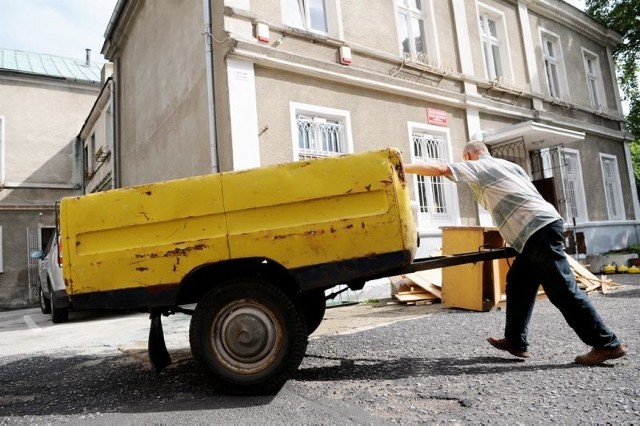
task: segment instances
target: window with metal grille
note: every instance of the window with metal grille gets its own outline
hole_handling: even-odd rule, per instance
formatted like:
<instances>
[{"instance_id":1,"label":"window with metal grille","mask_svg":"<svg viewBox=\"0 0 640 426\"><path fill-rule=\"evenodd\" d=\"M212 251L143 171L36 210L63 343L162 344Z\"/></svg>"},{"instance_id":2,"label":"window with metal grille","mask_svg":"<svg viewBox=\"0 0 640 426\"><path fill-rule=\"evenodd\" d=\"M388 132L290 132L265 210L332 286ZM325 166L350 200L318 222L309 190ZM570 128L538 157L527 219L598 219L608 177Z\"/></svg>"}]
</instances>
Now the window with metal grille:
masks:
<instances>
[{"instance_id":1,"label":"window with metal grille","mask_svg":"<svg viewBox=\"0 0 640 426\"><path fill-rule=\"evenodd\" d=\"M300 158L314 158L330 156L345 153L343 146L342 139L343 127L339 121L316 116L298 115L297 118L298 140L298 150Z\"/></svg>"},{"instance_id":2,"label":"window with metal grille","mask_svg":"<svg viewBox=\"0 0 640 426\"><path fill-rule=\"evenodd\" d=\"M567 215L566 220L571 222L574 218L577 224L588 221L585 195L580 162L579 151L567 149L563 149L564 166L561 170L567 207Z\"/></svg>"},{"instance_id":3,"label":"window with metal grille","mask_svg":"<svg viewBox=\"0 0 640 426\"><path fill-rule=\"evenodd\" d=\"M353 152L350 132L350 115L348 111L305 104L291 103L290 107L291 113L294 159L299 160L339 155Z\"/></svg>"},{"instance_id":4,"label":"window with metal grille","mask_svg":"<svg viewBox=\"0 0 640 426\"><path fill-rule=\"evenodd\" d=\"M415 175L416 183L415 188L419 204L418 223L421 229L437 228L441 226L455 224L457 213L454 208L455 202L454 184L448 179L441 176L432 177ZM431 163L438 162L449 162L451 159L448 139L443 135L433 134L418 130L414 130L412 134L412 150L414 161Z\"/></svg>"},{"instance_id":5,"label":"window with metal grille","mask_svg":"<svg viewBox=\"0 0 640 426\"><path fill-rule=\"evenodd\" d=\"M625 213L623 207L622 191L619 177L617 159L615 156L601 153L600 158L603 178L603 182L609 220L625 220Z\"/></svg>"}]
</instances>

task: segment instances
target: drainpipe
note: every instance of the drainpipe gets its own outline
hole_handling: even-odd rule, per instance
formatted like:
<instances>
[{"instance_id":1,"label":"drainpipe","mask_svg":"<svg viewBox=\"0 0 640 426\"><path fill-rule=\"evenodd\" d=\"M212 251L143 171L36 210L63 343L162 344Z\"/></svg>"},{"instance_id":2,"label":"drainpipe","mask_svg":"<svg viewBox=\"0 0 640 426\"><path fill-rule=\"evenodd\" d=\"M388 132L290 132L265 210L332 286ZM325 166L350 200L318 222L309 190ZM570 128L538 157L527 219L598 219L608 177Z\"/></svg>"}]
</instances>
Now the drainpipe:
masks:
<instances>
[{"instance_id":1,"label":"drainpipe","mask_svg":"<svg viewBox=\"0 0 640 426\"><path fill-rule=\"evenodd\" d=\"M111 102L111 110L112 142L111 140L112 145L111 166L112 174L111 185L112 189L119 188L120 186L119 155L119 144L117 143L116 124L117 117L118 115L116 106L117 106L116 86L113 78L111 78L109 82L109 87Z\"/></svg>"},{"instance_id":2,"label":"drainpipe","mask_svg":"<svg viewBox=\"0 0 640 426\"><path fill-rule=\"evenodd\" d=\"M213 54L212 45L213 39L212 35L211 12L211 7L210 0L203 0L204 12L204 31L206 51L206 64L207 84L208 106L209 127L211 162L211 171L215 173L219 172L217 139L216 130L215 105L215 95L213 63Z\"/></svg>"}]
</instances>

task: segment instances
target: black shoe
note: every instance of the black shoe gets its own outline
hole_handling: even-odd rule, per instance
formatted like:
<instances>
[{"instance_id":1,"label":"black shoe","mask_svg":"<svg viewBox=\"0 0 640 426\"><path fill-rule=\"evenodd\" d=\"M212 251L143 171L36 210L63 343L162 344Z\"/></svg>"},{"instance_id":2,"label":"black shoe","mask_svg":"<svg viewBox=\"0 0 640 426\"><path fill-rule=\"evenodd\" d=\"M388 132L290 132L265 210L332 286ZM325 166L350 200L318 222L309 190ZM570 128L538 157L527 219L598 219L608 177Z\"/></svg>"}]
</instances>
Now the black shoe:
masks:
<instances>
[{"instance_id":1,"label":"black shoe","mask_svg":"<svg viewBox=\"0 0 640 426\"><path fill-rule=\"evenodd\" d=\"M506 338L498 339L490 336L487 340L492 346L496 348L510 353L511 355L522 358L527 358L531 356L530 353L525 350L519 349L514 347Z\"/></svg>"}]
</instances>

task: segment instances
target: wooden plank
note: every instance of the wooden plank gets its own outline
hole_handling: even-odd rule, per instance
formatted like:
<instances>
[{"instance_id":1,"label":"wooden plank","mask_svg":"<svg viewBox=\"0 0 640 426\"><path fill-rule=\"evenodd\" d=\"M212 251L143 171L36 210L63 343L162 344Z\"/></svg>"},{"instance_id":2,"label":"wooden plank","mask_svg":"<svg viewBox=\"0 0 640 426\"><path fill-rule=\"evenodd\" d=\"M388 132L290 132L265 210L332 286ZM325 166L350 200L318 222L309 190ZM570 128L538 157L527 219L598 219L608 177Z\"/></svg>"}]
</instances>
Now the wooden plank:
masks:
<instances>
[{"instance_id":1,"label":"wooden plank","mask_svg":"<svg viewBox=\"0 0 640 426\"><path fill-rule=\"evenodd\" d=\"M569 255L565 254L570 265L575 273L586 278L590 280L598 280L598 278L585 267L576 260Z\"/></svg>"},{"instance_id":2,"label":"wooden plank","mask_svg":"<svg viewBox=\"0 0 640 426\"><path fill-rule=\"evenodd\" d=\"M429 280L425 278L423 274L419 273L411 273L405 275L405 278L409 280L414 284L432 294L438 298L442 298L442 292L440 286L438 286Z\"/></svg>"},{"instance_id":3,"label":"wooden plank","mask_svg":"<svg viewBox=\"0 0 640 426\"><path fill-rule=\"evenodd\" d=\"M419 279L429 283L436 286L440 288L442 285L442 268L436 268L438 269L433 269L421 271L416 272L407 274L405 276L413 277L417 277Z\"/></svg>"},{"instance_id":4,"label":"wooden plank","mask_svg":"<svg viewBox=\"0 0 640 426\"><path fill-rule=\"evenodd\" d=\"M393 297L402 302L413 302L427 300L435 300L438 298L428 292L404 292L400 293L396 293Z\"/></svg>"}]
</instances>

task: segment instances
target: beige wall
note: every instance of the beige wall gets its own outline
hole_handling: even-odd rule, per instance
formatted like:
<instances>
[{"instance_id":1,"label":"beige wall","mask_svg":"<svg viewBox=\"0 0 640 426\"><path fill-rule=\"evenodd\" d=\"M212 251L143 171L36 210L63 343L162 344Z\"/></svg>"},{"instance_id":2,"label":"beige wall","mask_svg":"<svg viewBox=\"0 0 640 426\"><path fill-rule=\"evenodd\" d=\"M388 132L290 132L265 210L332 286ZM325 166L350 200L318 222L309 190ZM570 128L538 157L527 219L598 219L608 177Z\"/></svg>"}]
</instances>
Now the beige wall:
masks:
<instances>
[{"instance_id":1,"label":"beige wall","mask_svg":"<svg viewBox=\"0 0 640 426\"><path fill-rule=\"evenodd\" d=\"M2 272L0 276L0 307L22 307L37 300L36 287L33 280L30 285L26 254L32 249L42 248L41 229L55 226L54 203L63 197L80 194L80 171L76 137L99 91L99 85L86 85L69 82L62 82L40 77L23 77L0 75L0 114L4 123L4 158L5 177L0 194L0 226L2 230L0 245L2 252ZM36 242L29 243L27 234Z\"/></svg>"},{"instance_id":2,"label":"beige wall","mask_svg":"<svg viewBox=\"0 0 640 426\"><path fill-rule=\"evenodd\" d=\"M530 13L529 18L532 34L532 38L535 48L537 69L539 74L542 93L548 96L540 35L540 28L557 35L560 39L566 74L560 78L564 78L567 84L568 94L562 97L564 101L590 109L591 105L587 84L582 49L585 48L599 57L600 65L606 98L606 112L615 113L617 108L613 85L615 80L611 74L608 63L607 52L603 46L594 42L583 35L574 31L570 31L562 24L541 16L535 13Z\"/></svg>"},{"instance_id":3,"label":"beige wall","mask_svg":"<svg viewBox=\"0 0 640 426\"><path fill-rule=\"evenodd\" d=\"M73 167L75 163L74 140L95 99L98 88L80 89L71 88L65 84L41 84L27 80L21 82L5 80L0 76L0 115L4 116L5 164L5 183L30 183L67 184L73 181L78 182L78 177L73 176ZM7 191L0 191L0 200L7 196Z\"/></svg>"},{"instance_id":4,"label":"beige wall","mask_svg":"<svg viewBox=\"0 0 640 426\"><path fill-rule=\"evenodd\" d=\"M259 129L268 126L268 130L261 135L260 142L261 156L265 164L293 161L293 142L291 133L290 102L349 111L351 120L354 151L361 151L385 148L391 146L400 148L408 161L410 157L407 122L426 123L426 108L444 109L449 112L449 127L453 146L462 146L466 141L464 116L461 111L436 104L376 91L345 85L339 85L323 80L315 80L294 74L268 69L258 69L256 80L256 87L258 102ZM271 96L260 96L269 92Z\"/></svg>"},{"instance_id":5,"label":"beige wall","mask_svg":"<svg viewBox=\"0 0 640 426\"><path fill-rule=\"evenodd\" d=\"M361 1L356 0L341 1L341 8L344 18L343 22L344 30L344 38L350 42L393 55L401 56L401 52L396 31L396 15L394 2L369 1L366 5L366 19L363 19L363 6Z\"/></svg>"},{"instance_id":6,"label":"beige wall","mask_svg":"<svg viewBox=\"0 0 640 426\"><path fill-rule=\"evenodd\" d=\"M529 84L529 80L525 62L522 41L522 32L520 27L517 6L513 4L501 1L487 0L480 3L498 14L503 18L504 27L499 24L499 31L506 32L506 38L508 41L508 52L510 59L510 66L505 71L510 76L505 82L506 85L524 88L528 88ZM478 2L464 1L465 6L466 16L471 45L471 51L474 68L474 76L481 80L487 80L485 69L481 35L479 25L479 13ZM507 54L506 48L501 54Z\"/></svg>"},{"instance_id":7,"label":"beige wall","mask_svg":"<svg viewBox=\"0 0 640 426\"><path fill-rule=\"evenodd\" d=\"M203 15L202 2L184 1L142 2L123 42L115 55L120 111L121 182L123 186L207 173L211 171L211 156L208 142L207 93L204 38L201 34L203 30Z\"/></svg>"}]
</instances>

